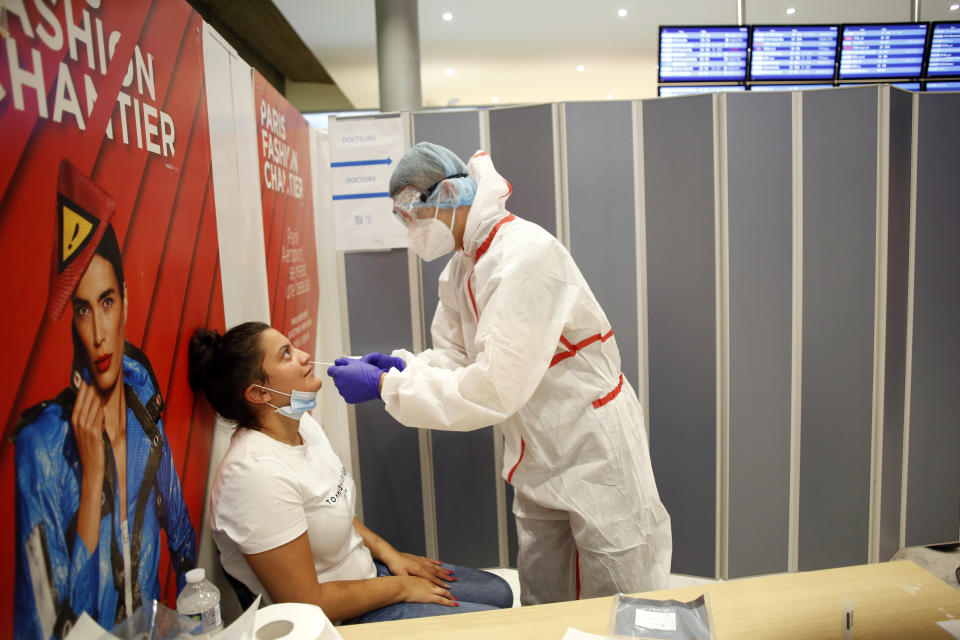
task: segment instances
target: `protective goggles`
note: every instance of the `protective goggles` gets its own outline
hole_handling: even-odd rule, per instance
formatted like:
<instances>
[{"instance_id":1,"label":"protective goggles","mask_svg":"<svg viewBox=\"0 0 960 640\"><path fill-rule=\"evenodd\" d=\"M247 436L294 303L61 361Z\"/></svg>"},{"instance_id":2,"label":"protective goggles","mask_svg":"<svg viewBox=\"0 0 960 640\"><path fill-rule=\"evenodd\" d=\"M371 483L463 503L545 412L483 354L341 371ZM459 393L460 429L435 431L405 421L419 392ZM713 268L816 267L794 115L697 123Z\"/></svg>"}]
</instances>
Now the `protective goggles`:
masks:
<instances>
[{"instance_id":1,"label":"protective goggles","mask_svg":"<svg viewBox=\"0 0 960 640\"><path fill-rule=\"evenodd\" d=\"M409 226L418 218L416 209L424 207L425 198L421 191L411 188L406 188L394 197L393 213L404 226Z\"/></svg>"},{"instance_id":2,"label":"protective goggles","mask_svg":"<svg viewBox=\"0 0 960 640\"><path fill-rule=\"evenodd\" d=\"M405 187L394 198L393 213L404 226L408 226L419 217L418 209L437 206L433 203L428 203L429 198L443 181L448 179L465 177L469 174L460 173L444 178L430 186L426 191L420 191L412 187Z\"/></svg>"}]
</instances>

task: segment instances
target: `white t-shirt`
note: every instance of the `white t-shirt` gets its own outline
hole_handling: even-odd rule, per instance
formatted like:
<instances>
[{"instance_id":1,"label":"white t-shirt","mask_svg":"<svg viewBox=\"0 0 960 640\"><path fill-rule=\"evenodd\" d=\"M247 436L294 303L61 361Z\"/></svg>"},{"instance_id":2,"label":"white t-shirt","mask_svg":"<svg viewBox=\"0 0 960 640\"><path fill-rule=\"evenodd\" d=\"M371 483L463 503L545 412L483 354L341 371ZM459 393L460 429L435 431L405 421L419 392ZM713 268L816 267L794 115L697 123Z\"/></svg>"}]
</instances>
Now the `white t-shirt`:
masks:
<instances>
[{"instance_id":1,"label":"white t-shirt","mask_svg":"<svg viewBox=\"0 0 960 640\"><path fill-rule=\"evenodd\" d=\"M260 553L288 543L307 531L318 582L372 578L377 574L370 552L352 525L356 498L354 481L331 447L320 425L307 413L300 419L299 432L304 444L299 446L285 444L253 429L239 428L232 435L230 447L220 465L211 493L211 524L214 539L220 551L223 567L230 575L244 583L255 594L262 594L266 605L273 602L242 554Z\"/></svg>"}]
</instances>

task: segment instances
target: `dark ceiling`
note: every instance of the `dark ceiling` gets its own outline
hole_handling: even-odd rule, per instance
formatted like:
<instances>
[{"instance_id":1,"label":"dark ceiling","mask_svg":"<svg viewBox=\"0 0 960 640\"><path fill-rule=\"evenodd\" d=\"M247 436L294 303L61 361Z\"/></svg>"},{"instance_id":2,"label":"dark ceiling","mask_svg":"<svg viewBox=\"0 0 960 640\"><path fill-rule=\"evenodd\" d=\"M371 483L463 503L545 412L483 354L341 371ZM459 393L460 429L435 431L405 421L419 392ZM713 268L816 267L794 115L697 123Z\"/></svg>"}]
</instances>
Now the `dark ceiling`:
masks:
<instances>
[{"instance_id":1,"label":"dark ceiling","mask_svg":"<svg viewBox=\"0 0 960 640\"><path fill-rule=\"evenodd\" d=\"M189 4L229 43L246 62L256 69L281 93L285 93L285 78L296 82L334 84L331 77L271 0L188 0Z\"/></svg>"}]
</instances>

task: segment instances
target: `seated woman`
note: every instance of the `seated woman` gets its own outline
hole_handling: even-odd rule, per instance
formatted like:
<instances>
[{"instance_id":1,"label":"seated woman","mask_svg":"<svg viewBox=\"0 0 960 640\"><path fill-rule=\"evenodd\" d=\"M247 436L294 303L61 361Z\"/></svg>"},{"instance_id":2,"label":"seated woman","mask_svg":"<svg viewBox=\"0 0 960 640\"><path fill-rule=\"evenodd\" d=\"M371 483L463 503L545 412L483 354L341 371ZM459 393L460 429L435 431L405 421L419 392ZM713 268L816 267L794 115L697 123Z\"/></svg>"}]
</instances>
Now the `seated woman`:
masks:
<instances>
[{"instance_id":1,"label":"seated woman","mask_svg":"<svg viewBox=\"0 0 960 640\"><path fill-rule=\"evenodd\" d=\"M370 622L510 607L513 600L510 586L498 576L399 552L354 517L355 487L352 478L331 447L325 433L309 413L323 382L314 374L309 355L293 347L284 335L264 323L246 322L223 334L198 328L190 342L189 381L194 391L202 391L216 412L239 425L218 470L210 498L212 530L226 572L270 603L301 602L319 605L331 621Z\"/></svg>"}]
</instances>

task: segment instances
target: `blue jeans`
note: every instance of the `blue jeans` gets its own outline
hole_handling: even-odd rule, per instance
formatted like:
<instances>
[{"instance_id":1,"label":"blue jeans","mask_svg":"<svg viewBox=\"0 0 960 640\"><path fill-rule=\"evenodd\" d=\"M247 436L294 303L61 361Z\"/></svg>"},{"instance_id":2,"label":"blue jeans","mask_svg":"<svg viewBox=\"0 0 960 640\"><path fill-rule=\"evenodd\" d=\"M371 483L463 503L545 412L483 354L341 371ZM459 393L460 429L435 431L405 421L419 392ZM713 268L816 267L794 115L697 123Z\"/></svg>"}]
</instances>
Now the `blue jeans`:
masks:
<instances>
[{"instance_id":1,"label":"blue jeans","mask_svg":"<svg viewBox=\"0 0 960 640\"><path fill-rule=\"evenodd\" d=\"M480 611L511 607L513 603L513 593L508 583L498 576L491 573L444 563L442 567L453 572L457 580L451 583L449 591L459 602L459 606L453 607L429 603L412 603L400 602L376 609L351 619L343 621L342 624L351 624L377 622ZM382 563L375 561L378 577L392 576L389 569Z\"/></svg>"}]
</instances>

